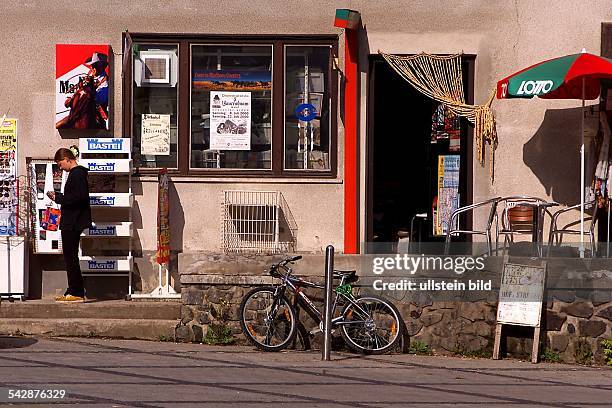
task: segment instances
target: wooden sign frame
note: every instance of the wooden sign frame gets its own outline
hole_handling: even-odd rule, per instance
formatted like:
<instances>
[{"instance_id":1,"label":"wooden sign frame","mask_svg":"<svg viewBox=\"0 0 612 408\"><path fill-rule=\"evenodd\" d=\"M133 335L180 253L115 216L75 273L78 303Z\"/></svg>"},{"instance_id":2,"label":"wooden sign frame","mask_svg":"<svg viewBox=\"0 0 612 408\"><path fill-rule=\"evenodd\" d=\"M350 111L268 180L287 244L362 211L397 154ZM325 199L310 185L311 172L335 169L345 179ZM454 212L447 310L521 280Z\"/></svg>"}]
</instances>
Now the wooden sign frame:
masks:
<instances>
[{"instance_id":1,"label":"wooden sign frame","mask_svg":"<svg viewBox=\"0 0 612 408\"><path fill-rule=\"evenodd\" d=\"M547 260L532 258L526 262L524 259L520 263L510 262L507 255L503 260L502 276L500 286L500 292L496 316L497 320L495 335L493 354L493 359L500 359L500 349L503 325L517 325L521 326L534 327L531 363L537 363L539 358L539 346L541 331L541 318L543 309L544 291L546 280ZM537 317L535 321L525 321L526 314L522 316L523 320L516 318L506 318L500 321L500 315L502 315L500 308L504 308L504 297L509 302L515 302L520 303L520 300L511 300L523 298L527 299L531 297L535 297L540 299L537 301L523 301L523 303L538 303ZM524 273L527 269L531 269L531 274ZM520 287L531 287L527 291ZM508 314L512 315L512 310ZM533 310L532 314L531 318L533 319Z\"/></svg>"}]
</instances>

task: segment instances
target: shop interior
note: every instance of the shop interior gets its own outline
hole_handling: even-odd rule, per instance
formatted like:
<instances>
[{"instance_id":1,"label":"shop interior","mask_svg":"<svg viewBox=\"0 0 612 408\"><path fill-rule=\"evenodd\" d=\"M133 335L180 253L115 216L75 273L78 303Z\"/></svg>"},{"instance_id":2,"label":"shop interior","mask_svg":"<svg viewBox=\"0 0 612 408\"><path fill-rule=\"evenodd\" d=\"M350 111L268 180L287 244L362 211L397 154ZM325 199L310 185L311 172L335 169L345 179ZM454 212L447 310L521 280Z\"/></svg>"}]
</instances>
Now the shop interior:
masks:
<instances>
[{"instance_id":1,"label":"shop interior","mask_svg":"<svg viewBox=\"0 0 612 408\"><path fill-rule=\"evenodd\" d=\"M436 219L438 210L439 157L449 157L456 162L455 184L454 207L465 205L468 196L467 173L472 160L468 155L472 146L468 141L469 127L464 119L455 118L455 130L449 132L437 131L442 129L444 120L435 116L443 107L414 88L392 69L382 57L373 55L370 62L368 152L368 191L367 242L382 243L395 243L410 236L412 223L412 242L439 242L444 240L446 229L440 227L440 222ZM467 80L469 69L464 69L464 88ZM442 127L435 127L439 119ZM471 95L466 91L468 102Z\"/></svg>"}]
</instances>

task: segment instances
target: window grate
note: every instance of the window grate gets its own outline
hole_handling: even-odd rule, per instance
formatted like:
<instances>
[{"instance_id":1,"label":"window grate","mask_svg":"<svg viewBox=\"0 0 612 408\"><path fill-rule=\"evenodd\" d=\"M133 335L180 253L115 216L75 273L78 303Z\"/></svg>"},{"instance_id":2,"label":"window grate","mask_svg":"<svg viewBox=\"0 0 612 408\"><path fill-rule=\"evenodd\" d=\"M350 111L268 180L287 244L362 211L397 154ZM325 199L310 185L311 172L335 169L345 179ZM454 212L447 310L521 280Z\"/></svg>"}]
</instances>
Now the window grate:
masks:
<instances>
[{"instance_id":1,"label":"window grate","mask_svg":"<svg viewBox=\"0 0 612 408\"><path fill-rule=\"evenodd\" d=\"M297 243L297 225L281 192L275 191L237 191L223 191L221 240L223 251L230 253L248 252L263 253L278 253L295 251Z\"/></svg>"}]
</instances>

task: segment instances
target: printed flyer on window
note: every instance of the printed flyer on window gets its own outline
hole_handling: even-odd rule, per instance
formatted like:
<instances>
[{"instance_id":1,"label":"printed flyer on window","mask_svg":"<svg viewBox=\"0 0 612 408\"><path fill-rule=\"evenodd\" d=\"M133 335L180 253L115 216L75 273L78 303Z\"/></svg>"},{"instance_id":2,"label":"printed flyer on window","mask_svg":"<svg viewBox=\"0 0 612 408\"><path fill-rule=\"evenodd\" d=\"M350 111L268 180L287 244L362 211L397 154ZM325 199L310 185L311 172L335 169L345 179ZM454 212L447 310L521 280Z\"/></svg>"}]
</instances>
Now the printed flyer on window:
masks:
<instances>
[{"instance_id":1,"label":"printed flyer on window","mask_svg":"<svg viewBox=\"0 0 612 408\"><path fill-rule=\"evenodd\" d=\"M210 99L211 125L210 132L210 149L217 150L251 150L251 92L224 92L210 91Z\"/></svg>"}]
</instances>

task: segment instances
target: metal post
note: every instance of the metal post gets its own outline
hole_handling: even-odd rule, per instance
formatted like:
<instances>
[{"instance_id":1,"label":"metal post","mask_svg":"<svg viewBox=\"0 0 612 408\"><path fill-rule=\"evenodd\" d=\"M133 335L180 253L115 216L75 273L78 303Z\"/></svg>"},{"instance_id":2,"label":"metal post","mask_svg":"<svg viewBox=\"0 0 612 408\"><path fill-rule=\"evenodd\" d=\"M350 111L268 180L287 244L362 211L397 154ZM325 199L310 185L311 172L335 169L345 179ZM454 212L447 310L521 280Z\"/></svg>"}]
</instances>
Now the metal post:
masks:
<instances>
[{"instance_id":1,"label":"metal post","mask_svg":"<svg viewBox=\"0 0 612 408\"><path fill-rule=\"evenodd\" d=\"M586 79L587 78L583 77L582 86L582 98L581 121L581 125L580 129L581 133L581 147L580 151L581 157L581 185L580 183L581 188L580 192L581 198L580 217L581 215L580 230L580 246L579 250L580 254L580 258L584 258L584 212L585 202L584 198L585 194L585 162L584 127L585 105L585 89Z\"/></svg>"},{"instance_id":2,"label":"metal post","mask_svg":"<svg viewBox=\"0 0 612 408\"><path fill-rule=\"evenodd\" d=\"M334 259L334 247L330 244L326 249L325 287L324 319L323 324L323 331L324 339L322 349L322 360L327 361L331 360L330 351L331 353L331 332L332 310L332 291L333 281Z\"/></svg>"}]
</instances>

